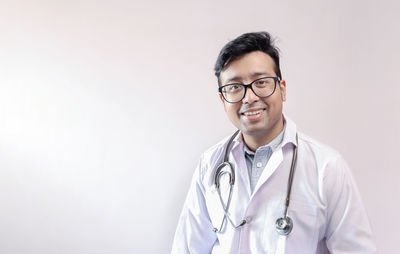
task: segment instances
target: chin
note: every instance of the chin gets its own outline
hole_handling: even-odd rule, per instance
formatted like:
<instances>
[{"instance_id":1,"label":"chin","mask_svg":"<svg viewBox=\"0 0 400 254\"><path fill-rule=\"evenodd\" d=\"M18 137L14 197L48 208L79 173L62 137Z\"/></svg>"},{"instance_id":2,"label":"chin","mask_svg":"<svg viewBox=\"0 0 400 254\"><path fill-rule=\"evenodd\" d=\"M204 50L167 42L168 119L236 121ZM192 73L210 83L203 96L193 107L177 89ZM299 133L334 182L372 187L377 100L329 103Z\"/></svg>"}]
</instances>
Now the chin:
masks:
<instances>
[{"instance_id":1,"label":"chin","mask_svg":"<svg viewBox=\"0 0 400 254\"><path fill-rule=\"evenodd\" d=\"M241 128L241 131L245 134L251 136L256 136L265 135L270 130L263 128Z\"/></svg>"}]
</instances>

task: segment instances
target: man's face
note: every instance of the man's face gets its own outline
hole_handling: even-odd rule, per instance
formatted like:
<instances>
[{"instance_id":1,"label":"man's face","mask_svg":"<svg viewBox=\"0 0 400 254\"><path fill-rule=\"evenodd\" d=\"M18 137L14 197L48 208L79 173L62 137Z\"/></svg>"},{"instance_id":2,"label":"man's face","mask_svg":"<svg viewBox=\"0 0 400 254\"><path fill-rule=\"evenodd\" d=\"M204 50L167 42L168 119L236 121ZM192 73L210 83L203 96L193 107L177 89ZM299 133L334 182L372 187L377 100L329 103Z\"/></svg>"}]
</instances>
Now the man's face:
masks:
<instances>
[{"instance_id":1,"label":"man's face","mask_svg":"<svg viewBox=\"0 0 400 254\"><path fill-rule=\"evenodd\" d=\"M224 100L221 93L220 97L224 104L225 110L230 120L236 127L242 131L243 135L260 135L265 137L278 135L281 130L283 122L282 115L282 102L286 100L286 85L284 80L277 83L275 92L270 96L265 98L261 98L254 94L251 89L247 89L245 97L240 102L234 103L229 103ZM269 55L259 51L255 51L244 55L228 64L220 74L220 85L236 83L248 84L257 79L268 76L276 77L277 76L274 70L275 64L273 60Z\"/></svg>"}]
</instances>

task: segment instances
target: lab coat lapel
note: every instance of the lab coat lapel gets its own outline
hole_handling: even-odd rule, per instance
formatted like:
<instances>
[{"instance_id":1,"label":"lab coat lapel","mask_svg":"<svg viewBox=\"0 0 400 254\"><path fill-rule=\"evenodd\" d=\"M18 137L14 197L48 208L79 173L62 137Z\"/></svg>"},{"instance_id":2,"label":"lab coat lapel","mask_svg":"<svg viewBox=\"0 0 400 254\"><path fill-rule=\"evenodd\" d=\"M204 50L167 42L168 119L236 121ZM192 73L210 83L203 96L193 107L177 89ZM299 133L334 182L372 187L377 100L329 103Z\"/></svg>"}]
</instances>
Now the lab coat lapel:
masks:
<instances>
[{"instance_id":1,"label":"lab coat lapel","mask_svg":"<svg viewBox=\"0 0 400 254\"><path fill-rule=\"evenodd\" d=\"M243 184L245 191L246 189L247 198L249 199L251 194L250 183L249 177L247 169L247 165L245 160L243 146L239 145L235 147L232 151L235 168L236 176L236 180L238 184Z\"/></svg>"},{"instance_id":2,"label":"lab coat lapel","mask_svg":"<svg viewBox=\"0 0 400 254\"><path fill-rule=\"evenodd\" d=\"M253 192L252 197L253 197L258 190L269 178L272 175L282 162L283 160L283 155L282 148L278 149L279 150L274 151L270 158L261 175Z\"/></svg>"}]
</instances>

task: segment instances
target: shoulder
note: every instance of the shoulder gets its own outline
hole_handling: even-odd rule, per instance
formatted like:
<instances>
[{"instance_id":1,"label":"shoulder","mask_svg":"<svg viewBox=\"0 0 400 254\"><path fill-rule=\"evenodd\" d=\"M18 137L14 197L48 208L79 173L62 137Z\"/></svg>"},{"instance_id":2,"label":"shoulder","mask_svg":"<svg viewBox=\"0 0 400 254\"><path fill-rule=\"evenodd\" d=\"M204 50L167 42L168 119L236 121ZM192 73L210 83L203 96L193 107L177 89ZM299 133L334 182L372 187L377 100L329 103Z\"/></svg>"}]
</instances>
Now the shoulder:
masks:
<instances>
[{"instance_id":1,"label":"shoulder","mask_svg":"<svg viewBox=\"0 0 400 254\"><path fill-rule=\"evenodd\" d=\"M298 133L299 143L299 155L300 153L304 156L301 157L309 163L315 164L316 168L324 175L330 171L334 171L338 173L344 169L346 170L348 168L346 163L342 155L338 151L333 148L314 139L302 133Z\"/></svg>"},{"instance_id":2,"label":"shoulder","mask_svg":"<svg viewBox=\"0 0 400 254\"><path fill-rule=\"evenodd\" d=\"M310 137L305 134L301 133L298 133L299 145L299 150L303 150L302 151L307 153L308 155L317 159L321 159L330 160L339 158L341 156L339 152L333 148Z\"/></svg>"},{"instance_id":3,"label":"shoulder","mask_svg":"<svg viewBox=\"0 0 400 254\"><path fill-rule=\"evenodd\" d=\"M286 126L285 135L288 141L294 141L296 134L298 138L298 149L299 157L308 161L309 162L314 162L318 163L318 164L334 160L342 156L338 152L329 146L318 141L303 133L298 131L295 123L289 118L285 115Z\"/></svg>"}]
</instances>

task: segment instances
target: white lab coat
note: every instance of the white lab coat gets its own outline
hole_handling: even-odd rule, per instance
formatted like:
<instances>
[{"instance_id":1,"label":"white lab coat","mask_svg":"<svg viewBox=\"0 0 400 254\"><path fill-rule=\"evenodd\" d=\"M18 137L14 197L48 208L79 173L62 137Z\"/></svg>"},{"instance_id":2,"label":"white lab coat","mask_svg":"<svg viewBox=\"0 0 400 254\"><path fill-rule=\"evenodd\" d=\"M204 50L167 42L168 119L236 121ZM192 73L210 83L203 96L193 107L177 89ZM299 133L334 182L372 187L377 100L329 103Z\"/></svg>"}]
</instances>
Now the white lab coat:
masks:
<instances>
[{"instance_id":1,"label":"white lab coat","mask_svg":"<svg viewBox=\"0 0 400 254\"><path fill-rule=\"evenodd\" d=\"M336 254L362 254L377 253L366 213L354 180L346 163L338 153L298 132L298 156L288 215L293 219L294 228L288 237L280 237L275 228L275 221L283 216L287 185L294 145L296 145L296 125L286 117L286 128L282 143L273 153L264 169L252 195L251 191L241 135L236 136L228 160L234 165L236 181L233 189L232 200L229 212L234 223L239 224L245 218L248 222L243 226L236 229L229 223L225 223L221 233L213 233L213 228L219 228L224 215L214 183L214 175L216 167L223 161L224 149L229 137L212 147L203 154L197 167L178 224L172 248L173 254L196 253L204 254L233 253L264 253L273 254L277 253L278 239L284 248L283 254L323 254L327 253ZM222 184L221 190L226 201L227 184Z\"/></svg>"}]
</instances>

